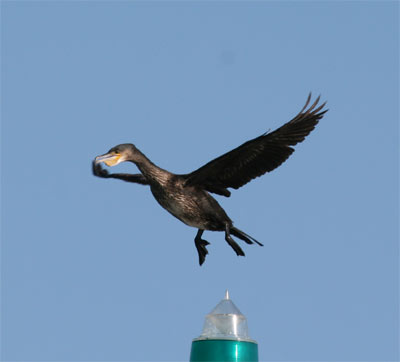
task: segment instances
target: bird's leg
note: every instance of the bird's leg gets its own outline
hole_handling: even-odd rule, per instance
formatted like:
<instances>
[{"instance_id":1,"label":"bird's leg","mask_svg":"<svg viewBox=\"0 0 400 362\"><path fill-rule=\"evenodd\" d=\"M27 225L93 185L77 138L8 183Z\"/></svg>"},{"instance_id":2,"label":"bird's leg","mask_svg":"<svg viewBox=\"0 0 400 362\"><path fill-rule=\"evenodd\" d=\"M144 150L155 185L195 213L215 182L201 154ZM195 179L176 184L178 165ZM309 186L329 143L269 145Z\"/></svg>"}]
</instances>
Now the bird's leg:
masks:
<instances>
[{"instance_id":1,"label":"bird's leg","mask_svg":"<svg viewBox=\"0 0 400 362\"><path fill-rule=\"evenodd\" d=\"M205 230L199 229L196 235L195 240L195 245L197 249L199 257L199 262L200 266L204 263L206 255L208 254L208 251L205 246L211 244L207 241L201 238L202 235L204 231Z\"/></svg>"},{"instance_id":2,"label":"bird's leg","mask_svg":"<svg viewBox=\"0 0 400 362\"><path fill-rule=\"evenodd\" d=\"M227 223L225 227L225 239L230 246L231 246L238 256L245 256L245 254L238 244L234 241L230 235L230 225Z\"/></svg>"}]
</instances>

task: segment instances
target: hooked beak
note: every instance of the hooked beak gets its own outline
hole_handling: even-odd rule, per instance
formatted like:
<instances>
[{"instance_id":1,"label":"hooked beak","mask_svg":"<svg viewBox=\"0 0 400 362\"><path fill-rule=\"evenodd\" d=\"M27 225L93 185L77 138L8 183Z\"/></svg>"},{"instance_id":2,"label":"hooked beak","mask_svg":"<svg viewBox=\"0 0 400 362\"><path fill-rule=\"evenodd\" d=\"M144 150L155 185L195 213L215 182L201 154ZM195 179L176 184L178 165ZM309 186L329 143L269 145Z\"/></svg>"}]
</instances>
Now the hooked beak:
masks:
<instances>
[{"instance_id":1,"label":"hooked beak","mask_svg":"<svg viewBox=\"0 0 400 362\"><path fill-rule=\"evenodd\" d=\"M114 153L109 153L95 157L95 163L97 164L103 162L108 166L113 166L119 163L120 162L118 162L121 157L121 154L112 152Z\"/></svg>"}]
</instances>

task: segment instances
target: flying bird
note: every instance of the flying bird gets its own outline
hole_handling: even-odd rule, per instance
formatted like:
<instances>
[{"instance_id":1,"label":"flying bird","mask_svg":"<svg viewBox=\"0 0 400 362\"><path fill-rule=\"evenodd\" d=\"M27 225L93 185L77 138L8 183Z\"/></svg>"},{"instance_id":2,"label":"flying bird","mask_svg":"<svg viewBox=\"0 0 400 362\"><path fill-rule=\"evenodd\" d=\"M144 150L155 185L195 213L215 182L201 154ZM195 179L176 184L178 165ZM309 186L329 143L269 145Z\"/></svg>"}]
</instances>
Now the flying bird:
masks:
<instances>
[{"instance_id":1,"label":"flying bird","mask_svg":"<svg viewBox=\"0 0 400 362\"><path fill-rule=\"evenodd\" d=\"M204 263L208 251L206 247L210 243L201 237L205 230L225 232L225 240L239 256L245 256L244 252L231 236L237 237L248 244L254 243L263 246L260 242L234 226L232 221L222 207L210 193L229 197L231 193L228 188L238 189L253 179L273 170L285 162L294 151L293 146L302 141L315 127L319 121L327 111L324 107L326 103L319 105L319 96L310 107L311 93L303 108L293 119L274 131L265 133L258 137L248 141L236 148L209 162L193 172L186 174L174 174L157 166L144 155L140 150L130 143L117 145L109 150L106 154L96 157L92 164L93 175L103 178L112 178L148 186L158 203L169 212L184 223L198 229L194 241L198 253L200 266ZM140 174L110 173L100 166L103 162L108 166L114 166L127 161L135 164L139 170Z\"/></svg>"}]
</instances>

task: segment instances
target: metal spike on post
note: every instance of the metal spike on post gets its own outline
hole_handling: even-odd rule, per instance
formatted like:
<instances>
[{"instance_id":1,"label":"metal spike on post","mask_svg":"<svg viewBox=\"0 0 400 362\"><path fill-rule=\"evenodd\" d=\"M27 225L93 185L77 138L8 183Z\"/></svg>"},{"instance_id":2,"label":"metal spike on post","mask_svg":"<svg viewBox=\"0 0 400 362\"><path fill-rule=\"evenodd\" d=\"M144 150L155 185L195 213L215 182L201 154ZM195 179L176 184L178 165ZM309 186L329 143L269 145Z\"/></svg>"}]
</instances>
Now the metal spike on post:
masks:
<instances>
[{"instance_id":1,"label":"metal spike on post","mask_svg":"<svg viewBox=\"0 0 400 362\"><path fill-rule=\"evenodd\" d=\"M245 317L230 299L228 290L226 290L225 296L210 313L206 315L202 334L197 338L193 339L190 358L190 362L215 362L219 361L230 362L258 362L258 347L257 343L249 337L247 322Z\"/></svg>"}]
</instances>

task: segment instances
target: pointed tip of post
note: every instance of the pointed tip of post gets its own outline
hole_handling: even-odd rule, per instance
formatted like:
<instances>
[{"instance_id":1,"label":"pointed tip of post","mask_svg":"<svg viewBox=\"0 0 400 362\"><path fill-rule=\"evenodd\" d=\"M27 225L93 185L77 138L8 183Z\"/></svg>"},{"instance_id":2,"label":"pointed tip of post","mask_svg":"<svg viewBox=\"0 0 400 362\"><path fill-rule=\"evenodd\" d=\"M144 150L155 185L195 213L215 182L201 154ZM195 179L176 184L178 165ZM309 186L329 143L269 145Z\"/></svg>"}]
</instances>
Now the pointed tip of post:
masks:
<instances>
[{"instance_id":1,"label":"pointed tip of post","mask_svg":"<svg viewBox=\"0 0 400 362\"><path fill-rule=\"evenodd\" d=\"M228 300L230 299L229 294L228 288L227 290L226 288L225 297L225 298L223 299Z\"/></svg>"}]
</instances>

